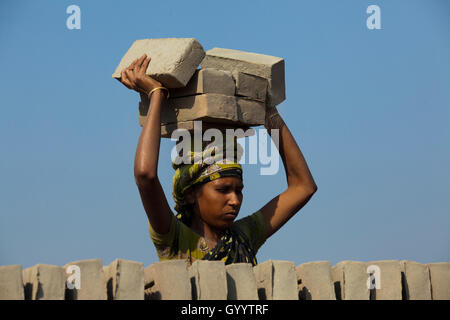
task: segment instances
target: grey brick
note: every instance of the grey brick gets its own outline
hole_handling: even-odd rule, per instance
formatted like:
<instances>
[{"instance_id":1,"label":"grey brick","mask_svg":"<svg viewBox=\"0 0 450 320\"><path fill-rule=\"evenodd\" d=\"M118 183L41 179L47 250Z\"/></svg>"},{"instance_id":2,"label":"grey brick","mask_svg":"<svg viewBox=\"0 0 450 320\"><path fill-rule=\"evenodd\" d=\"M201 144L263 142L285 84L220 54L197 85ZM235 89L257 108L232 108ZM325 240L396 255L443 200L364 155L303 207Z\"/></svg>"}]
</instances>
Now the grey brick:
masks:
<instances>
[{"instance_id":1,"label":"grey brick","mask_svg":"<svg viewBox=\"0 0 450 320\"><path fill-rule=\"evenodd\" d=\"M161 114L162 137L170 137L171 133L177 128L181 128L193 130L193 120L202 120L205 124L205 129L210 123L209 127L216 127L220 129L231 128L241 128L245 131L251 126L264 124L265 118L265 107L264 103L254 100L239 97L216 94L202 94L193 96L171 99L163 102L163 106ZM145 99L139 102L139 123L142 128L145 123L149 106L149 101Z\"/></svg>"},{"instance_id":2,"label":"grey brick","mask_svg":"<svg viewBox=\"0 0 450 320\"><path fill-rule=\"evenodd\" d=\"M65 288L66 276L64 268L60 266L41 264L36 265L23 270L23 283L24 283L26 299L35 300L64 300L65 296Z\"/></svg>"},{"instance_id":3,"label":"grey brick","mask_svg":"<svg viewBox=\"0 0 450 320\"><path fill-rule=\"evenodd\" d=\"M401 270L401 266L399 260L381 260L379 261L373 261L366 264L369 269L373 267L369 266L378 266L380 271L379 277L375 272L374 276L375 280L375 289L372 288L372 293L371 300L402 300L402 289ZM380 289L376 289L379 284ZM377 284L378 279L381 281Z\"/></svg>"},{"instance_id":4,"label":"grey brick","mask_svg":"<svg viewBox=\"0 0 450 320\"><path fill-rule=\"evenodd\" d=\"M368 274L366 271L366 265L364 262L354 261L342 261L332 267L332 276L334 284L336 297L339 300L369 300L370 296L370 292L367 285Z\"/></svg>"},{"instance_id":5,"label":"grey brick","mask_svg":"<svg viewBox=\"0 0 450 320\"><path fill-rule=\"evenodd\" d=\"M107 296L105 276L102 264L101 259L88 259L86 260L82 260L71 262L65 265L67 279L72 275L67 273L67 268L72 265L76 265L80 268L81 286L79 289L75 288L69 289L66 281L66 300L106 300Z\"/></svg>"},{"instance_id":6,"label":"grey brick","mask_svg":"<svg viewBox=\"0 0 450 320\"><path fill-rule=\"evenodd\" d=\"M258 300L258 296L256 284L256 280L251 263L234 263L225 266L227 279L228 293L228 300Z\"/></svg>"},{"instance_id":7,"label":"grey brick","mask_svg":"<svg viewBox=\"0 0 450 320\"><path fill-rule=\"evenodd\" d=\"M168 260L154 263L146 268L144 269L145 279L145 295L147 300L192 300L191 286L191 282L189 278L187 263L185 260Z\"/></svg>"},{"instance_id":8,"label":"grey brick","mask_svg":"<svg viewBox=\"0 0 450 320\"><path fill-rule=\"evenodd\" d=\"M239 96L249 97L249 98L263 102L265 102L266 99L268 82L267 79L254 75L248 74L241 72L234 72L233 74L236 84L236 95Z\"/></svg>"},{"instance_id":9,"label":"grey brick","mask_svg":"<svg viewBox=\"0 0 450 320\"><path fill-rule=\"evenodd\" d=\"M238 125L237 126L218 123L212 123L201 120L203 133L208 129L212 128L220 130L224 135L227 131L227 129L231 129L236 130L236 134L238 138L243 137L251 136L255 134L255 131L250 128L246 126ZM171 138L174 131L178 129L184 129L190 132L191 136L194 136L194 120L190 121L184 121L176 123L164 124L161 125L161 136L165 138ZM240 133L239 129L243 130L241 135Z\"/></svg>"},{"instance_id":10,"label":"grey brick","mask_svg":"<svg viewBox=\"0 0 450 320\"><path fill-rule=\"evenodd\" d=\"M430 278L429 269L427 265L418 263L413 261L405 260L400 261L401 266L402 278L403 298L407 300L431 300L431 285Z\"/></svg>"},{"instance_id":11,"label":"grey brick","mask_svg":"<svg viewBox=\"0 0 450 320\"><path fill-rule=\"evenodd\" d=\"M195 260L189 269L189 274L191 281L191 285L193 288L193 300L227 300L227 281L224 261L219 261Z\"/></svg>"},{"instance_id":12,"label":"grey brick","mask_svg":"<svg viewBox=\"0 0 450 320\"><path fill-rule=\"evenodd\" d=\"M450 300L450 262L439 262L437 263L430 263L426 265L429 267L430 274L432 293L432 300Z\"/></svg>"},{"instance_id":13,"label":"grey brick","mask_svg":"<svg viewBox=\"0 0 450 320\"><path fill-rule=\"evenodd\" d=\"M6 265L4 266L0 266L0 300L24 300L24 290L22 274L22 265Z\"/></svg>"},{"instance_id":14,"label":"grey brick","mask_svg":"<svg viewBox=\"0 0 450 320\"><path fill-rule=\"evenodd\" d=\"M114 300L144 300L144 268L142 263L123 259L116 259L107 268L103 268L105 274L108 291L108 298Z\"/></svg>"},{"instance_id":15,"label":"grey brick","mask_svg":"<svg viewBox=\"0 0 450 320\"><path fill-rule=\"evenodd\" d=\"M259 300L298 300L297 285L297 281L294 263L289 261L275 260L269 260L257 265L253 269L257 283L258 291Z\"/></svg>"},{"instance_id":16,"label":"grey brick","mask_svg":"<svg viewBox=\"0 0 450 320\"><path fill-rule=\"evenodd\" d=\"M209 68L196 70L194 74L186 86L186 87L170 90L170 97L174 98L207 93L214 93L234 96L236 88L235 82L231 72Z\"/></svg>"},{"instance_id":17,"label":"grey brick","mask_svg":"<svg viewBox=\"0 0 450 320\"><path fill-rule=\"evenodd\" d=\"M212 68L229 71L233 73L238 72L259 76L268 80L267 97L267 105L274 106L285 100L285 66L284 59L277 57L255 53L247 52L236 50L221 48L214 48L207 51L205 56L201 63L202 68Z\"/></svg>"},{"instance_id":18,"label":"grey brick","mask_svg":"<svg viewBox=\"0 0 450 320\"><path fill-rule=\"evenodd\" d=\"M161 123L170 123L193 120L202 119L220 123L231 123L238 122L239 118L235 96L229 96L218 94L202 94L200 95L171 99L168 100L169 106L162 109L161 116Z\"/></svg>"},{"instance_id":19,"label":"grey brick","mask_svg":"<svg viewBox=\"0 0 450 320\"><path fill-rule=\"evenodd\" d=\"M205 53L200 43L196 40L192 38L166 38L164 39L148 39L136 40L122 58L118 66L113 74L113 78L120 78L122 70L129 66L135 59L141 57L144 53L151 58L146 74L157 80L168 88L177 88L186 86L192 76L205 55Z\"/></svg>"},{"instance_id":20,"label":"grey brick","mask_svg":"<svg viewBox=\"0 0 450 320\"><path fill-rule=\"evenodd\" d=\"M334 286L331 273L331 266L329 261L314 261L316 262L303 263L296 267L299 295L301 300L336 300Z\"/></svg>"},{"instance_id":21,"label":"grey brick","mask_svg":"<svg viewBox=\"0 0 450 320\"><path fill-rule=\"evenodd\" d=\"M246 98L236 97L236 101L238 108L238 114L239 122L245 124L249 126L256 126L265 124L265 119L266 107L264 103L259 101Z\"/></svg>"}]
</instances>

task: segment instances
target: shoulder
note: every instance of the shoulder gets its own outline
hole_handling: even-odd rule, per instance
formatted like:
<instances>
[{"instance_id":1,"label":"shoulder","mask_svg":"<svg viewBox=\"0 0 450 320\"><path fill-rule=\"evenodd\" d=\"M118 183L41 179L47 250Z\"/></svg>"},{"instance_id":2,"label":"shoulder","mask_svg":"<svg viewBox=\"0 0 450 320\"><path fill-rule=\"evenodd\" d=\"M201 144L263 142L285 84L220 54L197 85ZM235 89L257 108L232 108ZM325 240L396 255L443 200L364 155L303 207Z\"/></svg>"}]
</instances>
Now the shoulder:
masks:
<instances>
[{"instance_id":1,"label":"shoulder","mask_svg":"<svg viewBox=\"0 0 450 320\"><path fill-rule=\"evenodd\" d=\"M168 233L164 234L161 234L155 231L152 226L149 220L148 223L148 227L150 235L151 238L154 244L159 246L166 245L172 245L173 242L175 238L177 232L179 228L178 223L179 223L177 218L172 214L170 218L170 225Z\"/></svg>"},{"instance_id":2,"label":"shoulder","mask_svg":"<svg viewBox=\"0 0 450 320\"><path fill-rule=\"evenodd\" d=\"M182 239L189 238L196 238L196 234L192 230L173 215L172 215L170 219L170 225L168 233L164 234L160 234L154 230L149 221L148 224L149 232L152 240L155 244L160 245L172 245L174 241L175 241L181 237Z\"/></svg>"},{"instance_id":3,"label":"shoulder","mask_svg":"<svg viewBox=\"0 0 450 320\"><path fill-rule=\"evenodd\" d=\"M239 228L242 232L246 234L252 244L254 248L255 252L262 246L266 239L266 227L264 217L259 210L252 214L238 220L233 223L233 228Z\"/></svg>"},{"instance_id":4,"label":"shoulder","mask_svg":"<svg viewBox=\"0 0 450 320\"><path fill-rule=\"evenodd\" d=\"M153 229L150 223L148 223L150 236L157 250L158 255L161 261L163 259L184 258L187 256L191 256L196 259L201 259L203 255L207 252L206 243L203 238L182 222L173 215L172 214L170 223L169 232L166 234L159 234Z\"/></svg>"}]
</instances>

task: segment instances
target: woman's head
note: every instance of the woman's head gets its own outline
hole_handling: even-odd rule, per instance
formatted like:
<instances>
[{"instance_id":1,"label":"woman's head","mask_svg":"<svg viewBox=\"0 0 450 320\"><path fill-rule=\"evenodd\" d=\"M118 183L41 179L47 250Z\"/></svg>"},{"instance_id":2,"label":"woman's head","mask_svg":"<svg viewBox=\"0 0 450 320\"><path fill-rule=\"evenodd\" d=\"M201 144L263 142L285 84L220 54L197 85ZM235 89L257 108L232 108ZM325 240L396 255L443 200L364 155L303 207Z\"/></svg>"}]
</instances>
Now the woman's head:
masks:
<instances>
[{"instance_id":1,"label":"woman's head","mask_svg":"<svg viewBox=\"0 0 450 320\"><path fill-rule=\"evenodd\" d=\"M186 224L191 225L193 213L197 213L196 218L204 218L204 221L217 226L231 225L233 218L226 214L230 212L238 213L242 199L242 195L238 193L242 192L242 166L238 163L241 153L242 147L235 141L234 146L228 145L229 148L235 149L234 156L230 161L228 157L224 158L225 151L228 150L225 145L219 146L208 146L200 152L191 151L187 156L187 158L180 162L181 157L179 156L174 160L173 165L175 172L173 179L173 197L176 203L175 208L178 213L177 218ZM189 160L186 164L185 160Z\"/></svg>"},{"instance_id":2,"label":"woman's head","mask_svg":"<svg viewBox=\"0 0 450 320\"><path fill-rule=\"evenodd\" d=\"M229 215L220 218L220 214L234 213L236 216L239 211L242 201L242 190L243 186L242 177L242 168L238 163L218 164L217 163L201 168L194 165L178 169L174 176L173 194L176 204L175 208L178 213L177 218L186 224L191 225L192 219L195 215L212 226L223 228L231 225L234 219ZM222 220L226 220L230 223L219 223L217 219Z\"/></svg>"},{"instance_id":3,"label":"woman's head","mask_svg":"<svg viewBox=\"0 0 450 320\"><path fill-rule=\"evenodd\" d=\"M199 219L215 229L226 229L231 225L239 213L243 198L242 190L244 186L240 177L234 176L229 176L216 179L199 185L195 185L187 190L185 194L186 201L190 207L194 219Z\"/></svg>"}]
</instances>

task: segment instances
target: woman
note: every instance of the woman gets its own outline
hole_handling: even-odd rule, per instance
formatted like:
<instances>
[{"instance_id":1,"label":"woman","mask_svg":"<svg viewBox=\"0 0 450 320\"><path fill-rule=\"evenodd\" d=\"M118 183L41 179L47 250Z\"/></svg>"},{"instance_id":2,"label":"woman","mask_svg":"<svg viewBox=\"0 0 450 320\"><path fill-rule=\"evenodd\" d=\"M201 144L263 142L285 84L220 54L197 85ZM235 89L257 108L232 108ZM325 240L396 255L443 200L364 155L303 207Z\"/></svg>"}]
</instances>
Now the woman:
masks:
<instances>
[{"instance_id":1,"label":"woman","mask_svg":"<svg viewBox=\"0 0 450 320\"><path fill-rule=\"evenodd\" d=\"M160 83L145 74L151 58L143 55L122 72L120 81L127 87L149 97L150 103L148 114L139 139L135 158L134 175L149 222L149 231L158 253L160 260L175 259L186 259L190 265L196 259L221 260L226 263L245 262L256 264L256 253L261 245L307 203L317 188L306 162L296 142L281 117L273 107L266 112L266 121L265 126L269 133L271 129L279 129L279 142L278 149L284 165L288 186L286 190L271 200L255 213L243 219L234 221L239 212L243 197L242 167L236 161L226 164L214 163L210 165L202 164L182 165L177 167L174 178L173 195L176 203L177 217L172 213L157 175L157 169L161 134L160 129L160 116L163 100L169 92Z\"/></svg>"}]
</instances>

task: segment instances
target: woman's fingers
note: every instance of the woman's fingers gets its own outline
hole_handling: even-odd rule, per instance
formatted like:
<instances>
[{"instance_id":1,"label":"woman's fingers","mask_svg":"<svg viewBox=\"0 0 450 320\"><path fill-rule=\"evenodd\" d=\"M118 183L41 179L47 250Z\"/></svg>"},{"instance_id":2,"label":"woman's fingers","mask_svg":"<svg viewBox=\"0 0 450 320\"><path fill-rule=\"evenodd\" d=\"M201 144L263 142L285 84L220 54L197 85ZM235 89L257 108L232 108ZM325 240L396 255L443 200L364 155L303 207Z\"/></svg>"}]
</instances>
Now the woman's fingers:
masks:
<instances>
[{"instance_id":1,"label":"woman's fingers","mask_svg":"<svg viewBox=\"0 0 450 320\"><path fill-rule=\"evenodd\" d=\"M133 71L131 70L125 70L124 72L126 76L127 79L133 88L136 86L135 81L136 79Z\"/></svg>"},{"instance_id":2,"label":"woman's fingers","mask_svg":"<svg viewBox=\"0 0 450 320\"><path fill-rule=\"evenodd\" d=\"M135 70L138 74L140 72L142 65L146 58L146 54L144 54L137 60L135 68Z\"/></svg>"},{"instance_id":3,"label":"woman's fingers","mask_svg":"<svg viewBox=\"0 0 450 320\"><path fill-rule=\"evenodd\" d=\"M133 89L133 87L126 73L126 70L123 70L121 73L121 81L127 88L132 89Z\"/></svg>"},{"instance_id":4,"label":"woman's fingers","mask_svg":"<svg viewBox=\"0 0 450 320\"><path fill-rule=\"evenodd\" d=\"M129 88L145 94L150 90L156 86L161 86L161 84L150 77L146 75L146 71L149 65L151 58L144 54L139 58L135 59L130 65L121 72L121 82Z\"/></svg>"},{"instance_id":5,"label":"woman's fingers","mask_svg":"<svg viewBox=\"0 0 450 320\"><path fill-rule=\"evenodd\" d=\"M131 71L134 71L135 70L137 65L138 59L135 59L130 65L127 69Z\"/></svg>"},{"instance_id":6,"label":"woman's fingers","mask_svg":"<svg viewBox=\"0 0 450 320\"><path fill-rule=\"evenodd\" d=\"M151 59L150 57L147 57L143 62L140 70L142 74L146 75L145 74Z\"/></svg>"}]
</instances>

